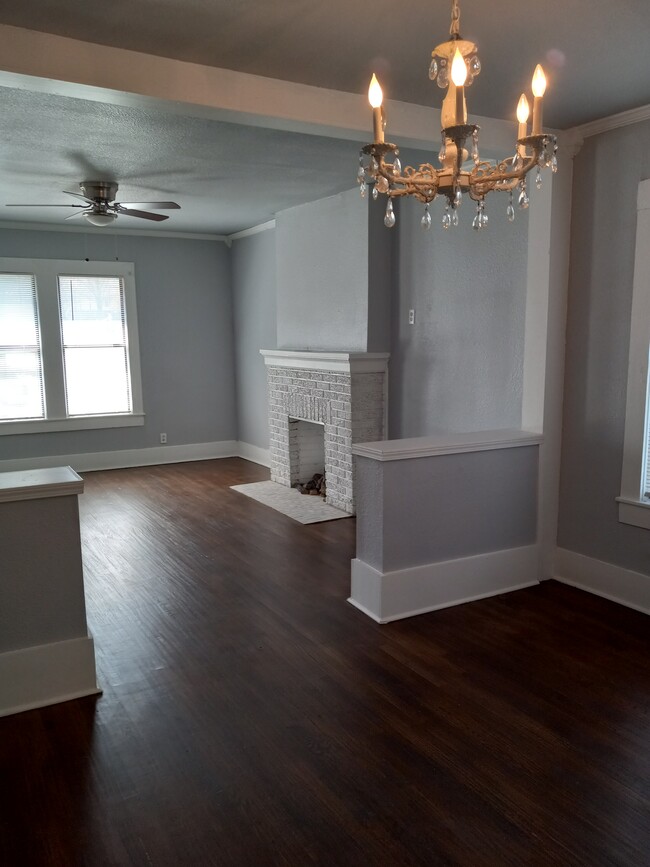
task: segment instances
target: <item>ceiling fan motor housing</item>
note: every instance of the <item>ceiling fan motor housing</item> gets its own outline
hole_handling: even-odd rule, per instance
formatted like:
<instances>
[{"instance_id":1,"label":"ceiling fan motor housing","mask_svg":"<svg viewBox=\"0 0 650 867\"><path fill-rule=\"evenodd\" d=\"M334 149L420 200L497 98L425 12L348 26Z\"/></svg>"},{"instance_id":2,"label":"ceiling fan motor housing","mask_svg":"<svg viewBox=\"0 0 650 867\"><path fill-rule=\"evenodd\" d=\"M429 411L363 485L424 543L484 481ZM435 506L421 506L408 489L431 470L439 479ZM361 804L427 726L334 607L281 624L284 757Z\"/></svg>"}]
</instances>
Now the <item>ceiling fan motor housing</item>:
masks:
<instances>
[{"instance_id":1,"label":"ceiling fan motor housing","mask_svg":"<svg viewBox=\"0 0 650 867\"><path fill-rule=\"evenodd\" d=\"M116 197L118 189L118 183L110 181L84 181L79 184L82 194L89 199L97 200L105 202L112 202Z\"/></svg>"}]
</instances>

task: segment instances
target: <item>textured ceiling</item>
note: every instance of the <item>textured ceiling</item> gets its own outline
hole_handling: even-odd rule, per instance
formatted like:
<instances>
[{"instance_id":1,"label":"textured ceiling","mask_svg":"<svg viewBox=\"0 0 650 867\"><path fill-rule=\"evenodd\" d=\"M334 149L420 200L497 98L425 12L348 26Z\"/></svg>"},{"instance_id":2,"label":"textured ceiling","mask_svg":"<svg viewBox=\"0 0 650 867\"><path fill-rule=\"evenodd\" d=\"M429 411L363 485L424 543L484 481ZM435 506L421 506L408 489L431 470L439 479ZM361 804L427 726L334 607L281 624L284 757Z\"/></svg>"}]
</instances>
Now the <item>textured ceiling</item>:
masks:
<instances>
[{"instance_id":1,"label":"textured ceiling","mask_svg":"<svg viewBox=\"0 0 650 867\"><path fill-rule=\"evenodd\" d=\"M446 0L414 0L402 5L390 0L368 2L293 0L72 0L0 0L0 22L123 48L351 92L364 92L371 68L380 72L388 97L425 105L439 105L440 91L427 80L430 50L448 34L450 3ZM470 112L500 118L512 117L519 92L527 87L534 65L541 60L549 70L552 81L545 112L548 125L564 128L650 102L650 4L645 0L547 0L517 4L508 0L462 0L461 33L478 41L484 71L471 88Z\"/></svg>"},{"instance_id":2,"label":"textured ceiling","mask_svg":"<svg viewBox=\"0 0 650 867\"><path fill-rule=\"evenodd\" d=\"M58 203L67 200L61 192L84 180L118 180L118 200L176 199L183 208L161 224L120 217L120 228L228 234L271 219L278 210L336 193L353 185L358 143L181 115L158 108L128 108L112 104L0 87L0 220L62 223L69 210L3 207L8 202ZM349 92L365 93L371 69L378 72L388 98L439 107L443 93L427 78L431 48L448 37L449 0L414 0L401 6L390 0L368 2L294 0L139 0L0 0L0 22L96 43ZM545 103L545 124L565 128L650 102L650 5L647 0L557 0L520 4L496 0L462 0L461 33L477 41L484 70L467 94L470 113L512 119L519 92L528 88L531 71L540 59L549 73L550 87Z\"/></svg>"},{"instance_id":3,"label":"textured ceiling","mask_svg":"<svg viewBox=\"0 0 650 867\"><path fill-rule=\"evenodd\" d=\"M118 180L120 201L176 200L183 210L171 213L170 220L157 224L133 218L119 217L120 228L228 234L271 219L278 210L333 194L354 185L359 143L124 107L1 87L2 127L0 134L0 220L62 223L71 209L5 208L6 203L73 203L61 190L77 190L75 185L82 180ZM65 225L85 225L81 218Z\"/></svg>"}]
</instances>

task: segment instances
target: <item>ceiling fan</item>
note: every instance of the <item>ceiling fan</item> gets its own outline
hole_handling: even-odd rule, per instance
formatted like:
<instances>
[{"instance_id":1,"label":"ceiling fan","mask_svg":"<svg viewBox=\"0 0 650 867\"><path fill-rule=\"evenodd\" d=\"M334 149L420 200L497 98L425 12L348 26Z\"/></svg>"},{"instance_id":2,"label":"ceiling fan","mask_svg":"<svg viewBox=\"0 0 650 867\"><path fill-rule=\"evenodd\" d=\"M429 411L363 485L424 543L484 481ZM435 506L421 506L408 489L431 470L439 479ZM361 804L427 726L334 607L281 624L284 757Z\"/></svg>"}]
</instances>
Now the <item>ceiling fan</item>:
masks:
<instances>
[{"instance_id":1,"label":"ceiling fan","mask_svg":"<svg viewBox=\"0 0 650 867\"><path fill-rule=\"evenodd\" d=\"M150 212L139 209L150 207L159 210L169 210L180 209L180 205L171 201L141 202L116 202L115 198L118 188L118 183L110 181L84 181L79 184L81 193L62 191L68 195L83 200L86 204L62 204L58 205L46 204L8 204L7 207L61 207L79 209L64 219L82 216L90 223L96 226L108 226L120 215L135 217L158 222L166 220L169 216Z\"/></svg>"}]
</instances>

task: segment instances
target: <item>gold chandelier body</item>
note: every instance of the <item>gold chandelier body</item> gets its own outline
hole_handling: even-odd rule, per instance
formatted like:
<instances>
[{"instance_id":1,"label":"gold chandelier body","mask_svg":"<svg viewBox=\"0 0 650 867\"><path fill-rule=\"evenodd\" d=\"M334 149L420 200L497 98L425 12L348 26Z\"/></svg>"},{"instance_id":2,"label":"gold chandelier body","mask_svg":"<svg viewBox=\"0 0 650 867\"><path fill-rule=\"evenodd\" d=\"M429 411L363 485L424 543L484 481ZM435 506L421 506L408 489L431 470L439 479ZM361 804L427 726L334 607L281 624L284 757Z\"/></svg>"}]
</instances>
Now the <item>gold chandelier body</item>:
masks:
<instances>
[{"instance_id":1,"label":"gold chandelier body","mask_svg":"<svg viewBox=\"0 0 650 867\"><path fill-rule=\"evenodd\" d=\"M457 0L452 0L452 21L449 40L433 49L429 76L447 91L442 108L440 168L426 162L417 168L409 166L402 169L397 145L383 141L386 120L382 105L382 92L374 74L369 91L369 98L373 111L375 141L362 148L357 179L363 197L371 183L373 199L384 193L388 198L385 223L390 228L396 223L391 200L411 195L426 206L422 222L423 228L430 228L429 204L440 194L447 199L443 223L444 228L458 224L457 211L465 195L477 203L477 213L472 226L477 229L485 228L488 220L484 201L487 194L493 191L509 192L508 219L514 220L513 191L519 187L518 201L520 208L528 208L529 200L526 187L526 175L537 166L536 186L541 187L541 168L548 167L557 172L557 144L555 136L542 132L542 99L546 84L543 70L538 65L533 78L534 102L532 132L528 134L528 101L523 94L517 111L519 129L513 156L496 162L481 160L478 148L479 126L467 122L465 89L481 71L476 45L460 37L459 28L460 12ZM467 145L471 148L471 163L467 163L469 156Z\"/></svg>"}]
</instances>

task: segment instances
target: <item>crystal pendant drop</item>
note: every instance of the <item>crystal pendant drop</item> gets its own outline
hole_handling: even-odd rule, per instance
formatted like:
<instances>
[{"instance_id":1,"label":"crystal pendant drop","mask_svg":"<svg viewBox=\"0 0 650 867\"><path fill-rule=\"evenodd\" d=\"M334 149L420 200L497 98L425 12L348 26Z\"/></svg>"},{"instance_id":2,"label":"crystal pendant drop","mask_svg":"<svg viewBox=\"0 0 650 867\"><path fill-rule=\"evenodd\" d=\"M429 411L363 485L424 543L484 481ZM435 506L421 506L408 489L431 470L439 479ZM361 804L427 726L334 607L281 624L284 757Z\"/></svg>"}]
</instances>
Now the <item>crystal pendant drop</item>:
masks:
<instances>
[{"instance_id":1,"label":"crystal pendant drop","mask_svg":"<svg viewBox=\"0 0 650 867\"><path fill-rule=\"evenodd\" d=\"M442 225L445 230L449 229L451 225L451 216L449 210L449 206L447 206L444 214L442 220Z\"/></svg>"},{"instance_id":2,"label":"crystal pendant drop","mask_svg":"<svg viewBox=\"0 0 650 867\"><path fill-rule=\"evenodd\" d=\"M386 193L389 188L389 183L387 179L382 175L377 179L376 186L379 193Z\"/></svg>"},{"instance_id":3,"label":"crystal pendant drop","mask_svg":"<svg viewBox=\"0 0 650 867\"><path fill-rule=\"evenodd\" d=\"M507 211L506 211L509 222L514 222L515 218L515 210L511 202L507 207Z\"/></svg>"},{"instance_id":4,"label":"crystal pendant drop","mask_svg":"<svg viewBox=\"0 0 650 867\"><path fill-rule=\"evenodd\" d=\"M481 228L487 228L488 223L488 219L489 219L487 214L482 212L481 215Z\"/></svg>"},{"instance_id":5,"label":"crystal pendant drop","mask_svg":"<svg viewBox=\"0 0 650 867\"><path fill-rule=\"evenodd\" d=\"M454 207L457 208L462 204L462 192L459 188L455 193L454 198Z\"/></svg>"},{"instance_id":6,"label":"crystal pendant drop","mask_svg":"<svg viewBox=\"0 0 650 867\"><path fill-rule=\"evenodd\" d=\"M477 231L480 229L480 223L479 219L481 215L477 212L472 222L472 228Z\"/></svg>"},{"instance_id":7,"label":"crystal pendant drop","mask_svg":"<svg viewBox=\"0 0 650 867\"><path fill-rule=\"evenodd\" d=\"M429 78L433 81L436 77L438 73L438 66L437 62L435 58L433 58L430 65L429 70Z\"/></svg>"},{"instance_id":8,"label":"crystal pendant drop","mask_svg":"<svg viewBox=\"0 0 650 867\"><path fill-rule=\"evenodd\" d=\"M359 184L364 180L365 176L365 172L364 167L360 166L357 173L357 183Z\"/></svg>"},{"instance_id":9,"label":"crystal pendant drop","mask_svg":"<svg viewBox=\"0 0 650 867\"><path fill-rule=\"evenodd\" d=\"M393 170L394 174L401 174L402 168L400 160L396 157L393 164Z\"/></svg>"},{"instance_id":10,"label":"crystal pendant drop","mask_svg":"<svg viewBox=\"0 0 650 867\"><path fill-rule=\"evenodd\" d=\"M438 156L440 163L444 164L446 157L447 148L446 143L446 138L443 137L442 144Z\"/></svg>"},{"instance_id":11,"label":"crystal pendant drop","mask_svg":"<svg viewBox=\"0 0 650 867\"><path fill-rule=\"evenodd\" d=\"M558 163L557 156L554 154L551 160L551 170L553 174L557 173L558 169Z\"/></svg>"},{"instance_id":12,"label":"crystal pendant drop","mask_svg":"<svg viewBox=\"0 0 650 867\"><path fill-rule=\"evenodd\" d=\"M542 187L542 177L540 168L538 167L535 180L535 184L537 189L540 190Z\"/></svg>"},{"instance_id":13,"label":"crystal pendant drop","mask_svg":"<svg viewBox=\"0 0 650 867\"><path fill-rule=\"evenodd\" d=\"M426 204L424 213L421 220L421 225L423 229L428 230L430 229L432 224L432 220L431 216L429 212L429 206L430 205Z\"/></svg>"},{"instance_id":14,"label":"crystal pendant drop","mask_svg":"<svg viewBox=\"0 0 650 867\"><path fill-rule=\"evenodd\" d=\"M454 210L453 213L452 219L452 223L453 227L458 227L459 223L459 218L458 214L456 210Z\"/></svg>"},{"instance_id":15,"label":"crystal pendant drop","mask_svg":"<svg viewBox=\"0 0 650 867\"><path fill-rule=\"evenodd\" d=\"M365 181L366 180L362 180L359 186L359 191L362 198L365 198L367 190L367 185Z\"/></svg>"},{"instance_id":16,"label":"crystal pendant drop","mask_svg":"<svg viewBox=\"0 0 650 867\"><path fill-rule=\"evenodd\" d=\"M437 78L437 83L440 88L444 89L448 87L450 79L448 69L440 67Z\"/></svg>"},{"instance_id":17,"label":"crystal pendant drop","mask_svg":"<svg viewBox=\"0 0 650 867\"><path fill-rule=\"evenodd\" d=\"M376 183L375 185L373 185L372 193L372 197L374 201L377 201L379 194Z\"/></svg>"},{"instance_id":18,"label":"crystal pendant drop","mask_svg":"<svg viewBox=\"0 0 650 867\"><path fill-rule=\"evenodd\" d=\"M472 152L471 156L475 164L478 165L480 160L478 146L478 133L475 129L472 136Z\"/></svg>"},{"instance_id":19,"label":"crystal pendant drop","mask_svg":"<svg viewBox=\"0 0 650 867\"><path fill-rule=\"evenodd\" d=\"M376 173L378 169L378 165L377 161L374 156L371 159L369 168L369 172L372 174Z\"/></svg>"},{"instance_id":20,"label":"crystal pendant drop","mask_svg":"<svg viewBox=\"0 0 650 867\"><path fill-rule=\"evenodd\" d=\"M525 187L522 187L518 198L518 202L520 209L527 209L529 205L529 198Z\"/></svg>"},{"instance_id":21,"label":"crystal pendant drop","mask_svg":"<svg viewBox=\"0 0 650 867\"><path fill-rule=\"evenodd\" d=\"M393 209L392 200L389 199L387 204L386 211L384 219L384 225L388 228L392 228L395 224L396 220L395 215Z\"/></svg>"}]
</instances>

